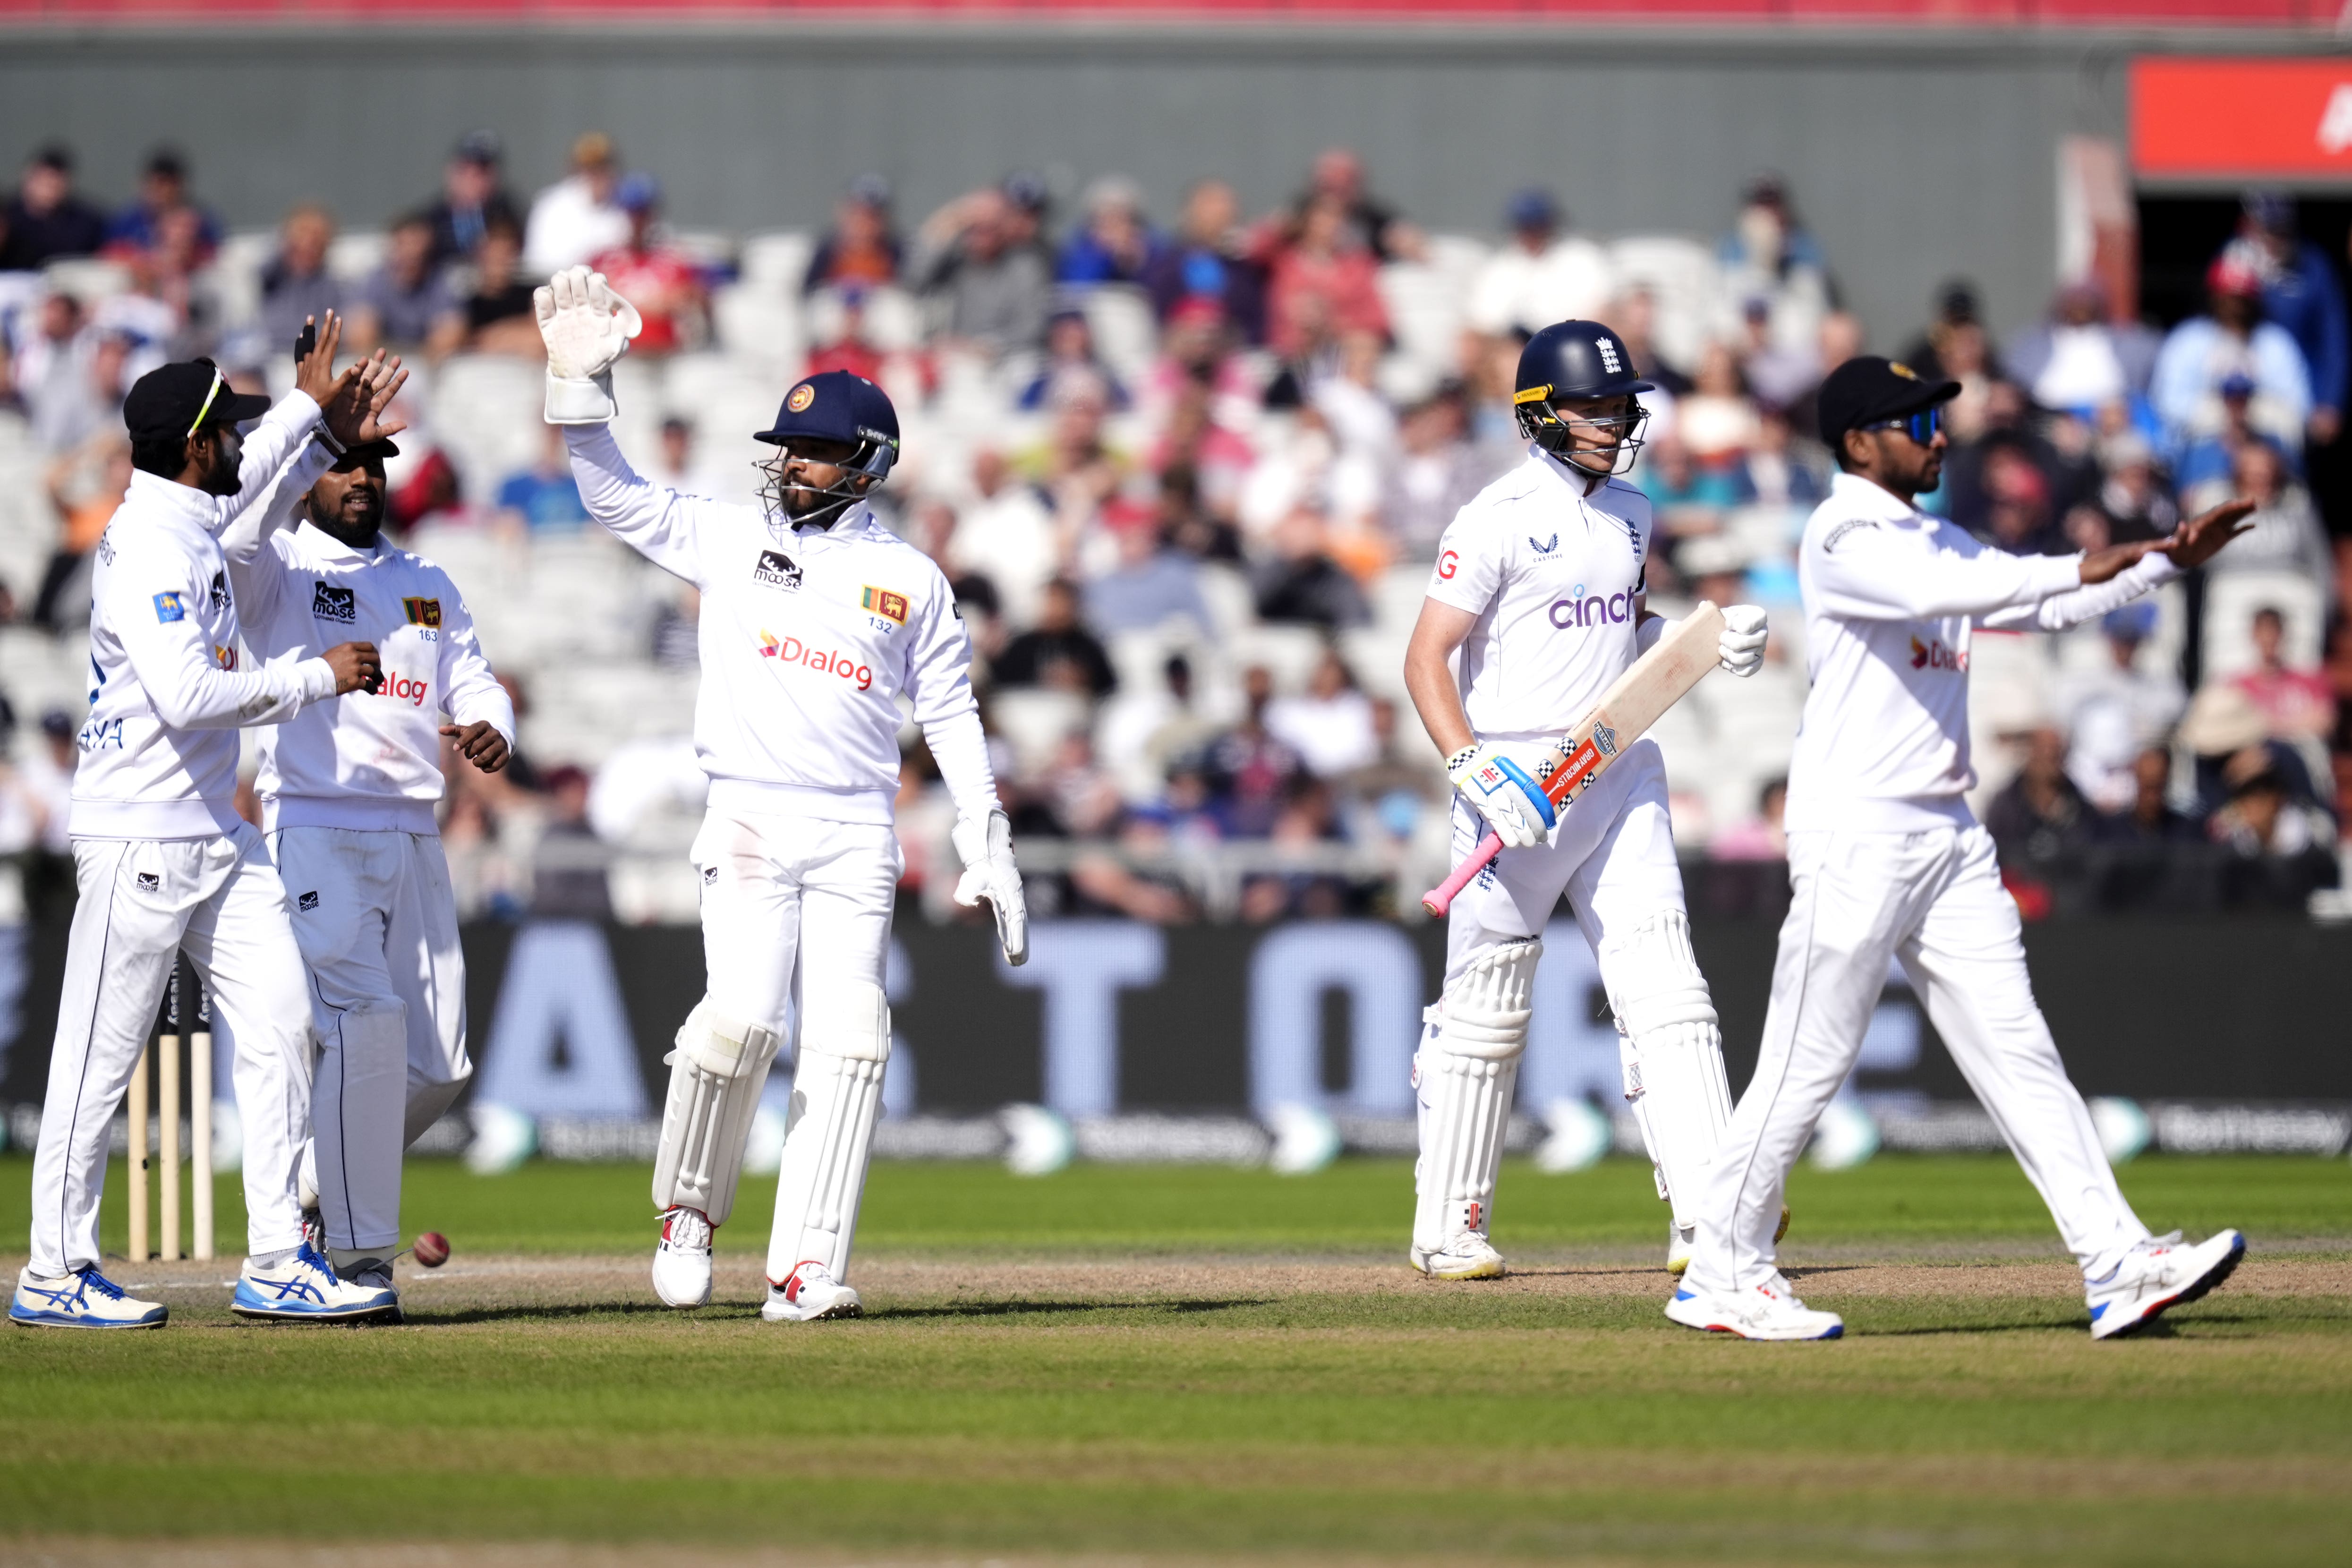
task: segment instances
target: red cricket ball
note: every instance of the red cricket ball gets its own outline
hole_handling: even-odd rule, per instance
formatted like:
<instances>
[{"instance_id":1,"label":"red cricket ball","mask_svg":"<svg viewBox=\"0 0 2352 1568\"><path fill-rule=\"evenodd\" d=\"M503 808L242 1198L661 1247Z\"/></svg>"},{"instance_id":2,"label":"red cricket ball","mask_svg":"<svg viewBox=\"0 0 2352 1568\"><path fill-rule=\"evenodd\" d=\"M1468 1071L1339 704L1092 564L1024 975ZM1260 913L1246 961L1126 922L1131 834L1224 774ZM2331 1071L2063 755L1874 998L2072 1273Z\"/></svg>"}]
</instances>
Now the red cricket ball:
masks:
<instances>
[{"instance_id":1,"label":"red cricket ball","mask_svg":"<svg viewBox=\"0 0 2352 1568\"><path fill-rule=\"evenodd\" d=\"M446 1237L438 1232L426 1231L417 1236L412 1248L412 1256L418 1264L427 1268L437 1268L446 1262L450 1255L450 1246Z\"/></svg>"}]
</instances>

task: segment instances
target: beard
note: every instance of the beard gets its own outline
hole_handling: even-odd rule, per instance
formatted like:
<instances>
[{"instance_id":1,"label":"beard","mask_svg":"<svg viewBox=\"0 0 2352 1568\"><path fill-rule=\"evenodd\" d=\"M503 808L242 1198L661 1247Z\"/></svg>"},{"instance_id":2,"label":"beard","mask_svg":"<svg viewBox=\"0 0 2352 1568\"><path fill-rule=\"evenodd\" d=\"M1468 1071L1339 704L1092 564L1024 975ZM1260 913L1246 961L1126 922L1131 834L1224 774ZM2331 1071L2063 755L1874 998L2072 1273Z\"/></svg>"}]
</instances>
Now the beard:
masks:
<instances>
[{"instance_id":1,"label":"beard","mask_svg":"<svg viewBox=\"0 0 2352 1568\"><path fill-rule=\"evenodd\" d=\"M223 498L236 495L238 491L241 465L241 444L234 446L216 437L204 478L203 489L205 493Z\"/></svg>"}]
</instances>

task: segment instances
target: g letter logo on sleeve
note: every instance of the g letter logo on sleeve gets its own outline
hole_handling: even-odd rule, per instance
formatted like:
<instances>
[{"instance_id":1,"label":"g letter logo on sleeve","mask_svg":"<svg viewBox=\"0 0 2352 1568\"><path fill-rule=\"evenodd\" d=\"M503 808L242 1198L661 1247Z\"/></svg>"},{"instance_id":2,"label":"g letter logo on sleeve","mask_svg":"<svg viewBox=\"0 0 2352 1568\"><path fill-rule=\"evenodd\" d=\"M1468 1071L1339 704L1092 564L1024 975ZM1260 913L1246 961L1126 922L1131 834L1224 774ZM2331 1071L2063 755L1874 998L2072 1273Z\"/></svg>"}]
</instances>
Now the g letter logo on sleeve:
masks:
<instances>
[{"instance_id":1,"label":"g letter logo on sleeve","mask_svg":"<svg viewBox=\"0 0 2352 1568\"><path fill-rule=\"evenodd\" d=\"M1456 575L1459 563L1458 552L1449 549L1441 552L1438 563L1437 576L1443 580L1451 580Z\"/></svg>"}]
</instances>

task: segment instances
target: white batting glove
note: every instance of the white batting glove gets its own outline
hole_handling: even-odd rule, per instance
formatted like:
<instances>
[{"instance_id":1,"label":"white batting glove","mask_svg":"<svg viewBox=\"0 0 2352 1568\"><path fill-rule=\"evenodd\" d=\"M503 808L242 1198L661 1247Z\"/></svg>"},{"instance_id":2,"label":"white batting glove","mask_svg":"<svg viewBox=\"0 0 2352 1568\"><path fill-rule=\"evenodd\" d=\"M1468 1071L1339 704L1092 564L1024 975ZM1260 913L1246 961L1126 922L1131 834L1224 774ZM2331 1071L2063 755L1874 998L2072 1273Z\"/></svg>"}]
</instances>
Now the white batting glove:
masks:
<instances>
[{"instance_id":1,"label":"white batting glove","mask_svg":"<svg viewBox=\"0 0 2352 1568\"><path fill-rule=\"evenodd\" d=\"M1447 759L1446 771L1454 786L1495 829L1506 847L1527 848L1545 841L1557 814L1538 781L1520 764L1487 744L1473 744Z\"/></svg>"},{"instance_id":2,"label":"white batting glove","mask_svg":"<svg viewBox=\"0 0 2352 1568\"><path fill-rule=\"evenodd\" d=\"M604 276L582 266L564 269L534 291L534 310L547 353L545 421L558 426L607 423L618 414L612 385L612 368L643 328L638 311L612 289Z\"/></svg>"},{"instance_id":3,"label":"white batting glove","mask_svg":"<svg viewBox=\"0 0 2352 1568\"><path fill-rule=\"evenodd\" d=\"M951 840L965 868L953 895L956 903L970 909L986 899L993 912L999 938L1007 964L1020 967L1028 956L1026 901L1011 842L1009 817L999 809L982 819L961 817L951 831Z\"/></svg>"},{"instance_id":4,"label":"white batting glove","mask_svg":"<svg viewBox=\"0 0 2352 1568\"><path fill-rule=\"evenodd\" d=\"M1767 639L1767 613L1761 606L1735 605L1723 609L1724 627L1718 642L1719 668L1734 677L1746 678L1754 675L1762 664Z\"/></svg>"}]
</instances>

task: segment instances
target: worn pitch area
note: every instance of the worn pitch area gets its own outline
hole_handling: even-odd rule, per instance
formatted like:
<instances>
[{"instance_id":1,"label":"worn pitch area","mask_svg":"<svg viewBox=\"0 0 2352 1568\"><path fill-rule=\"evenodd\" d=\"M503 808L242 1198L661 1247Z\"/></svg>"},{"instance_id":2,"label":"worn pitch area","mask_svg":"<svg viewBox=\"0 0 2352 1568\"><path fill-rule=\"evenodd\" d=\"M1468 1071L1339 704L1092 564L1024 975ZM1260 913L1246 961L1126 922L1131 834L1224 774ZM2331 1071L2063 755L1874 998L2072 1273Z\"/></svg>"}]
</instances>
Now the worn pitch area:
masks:
<instances>
[{"instance_id":1,"label":"worn pitch area","mask_svg":"<svg viewBox=\"0 0 2352 1568\"><path fill-rule=\"evenodd\" d=\"M1083 1170L1025 1184L989 1169L895 1166L877 1172L857 1279L871 1312L862 1322L773 1327L756 1321L766 1205L749 1193L720 1251L718 1303L694 1314L660 1311L645 1285L644 1172L540 1167L494 1181L425 1165L409 1189L409 1223L449 1232L458 1256L437 1273L403 1268L412 1322L397 1330L276 1330L236 1324L225 1309L233 1264L117 1265L174 1310L160 1335L9 1334L0 1341L0 1562L513 1566L662 1558L685 1564L1400 1558L1436 1553L1612 1561L2163 1563L2340 1561L2352 1510L2352 1164L2284 1160L2142 1161L2124 1179L2145 1218L2199 1233L2240 1214L2255 1250L2227 1288L2137 1341L2092 1344L2076 1280L2012 1163L1989 1159L1887 1161L1797 1182L1787 1263L1808 1300L1846 1313L1850 1337L1834 1344L1749 1346L1666 1325L1662 1226L1643 1167L1617 1162L1567 1179L1511 1170L1496 1235L1521 1270L1503 1281L1437 1287L1406 1273L1393 1244L1409 1170L1366 1161L1299 1181L1245 1172ZM23 1162L7 1160L0 1189L21 1214Z\"/></svg>"}]
</instances>

